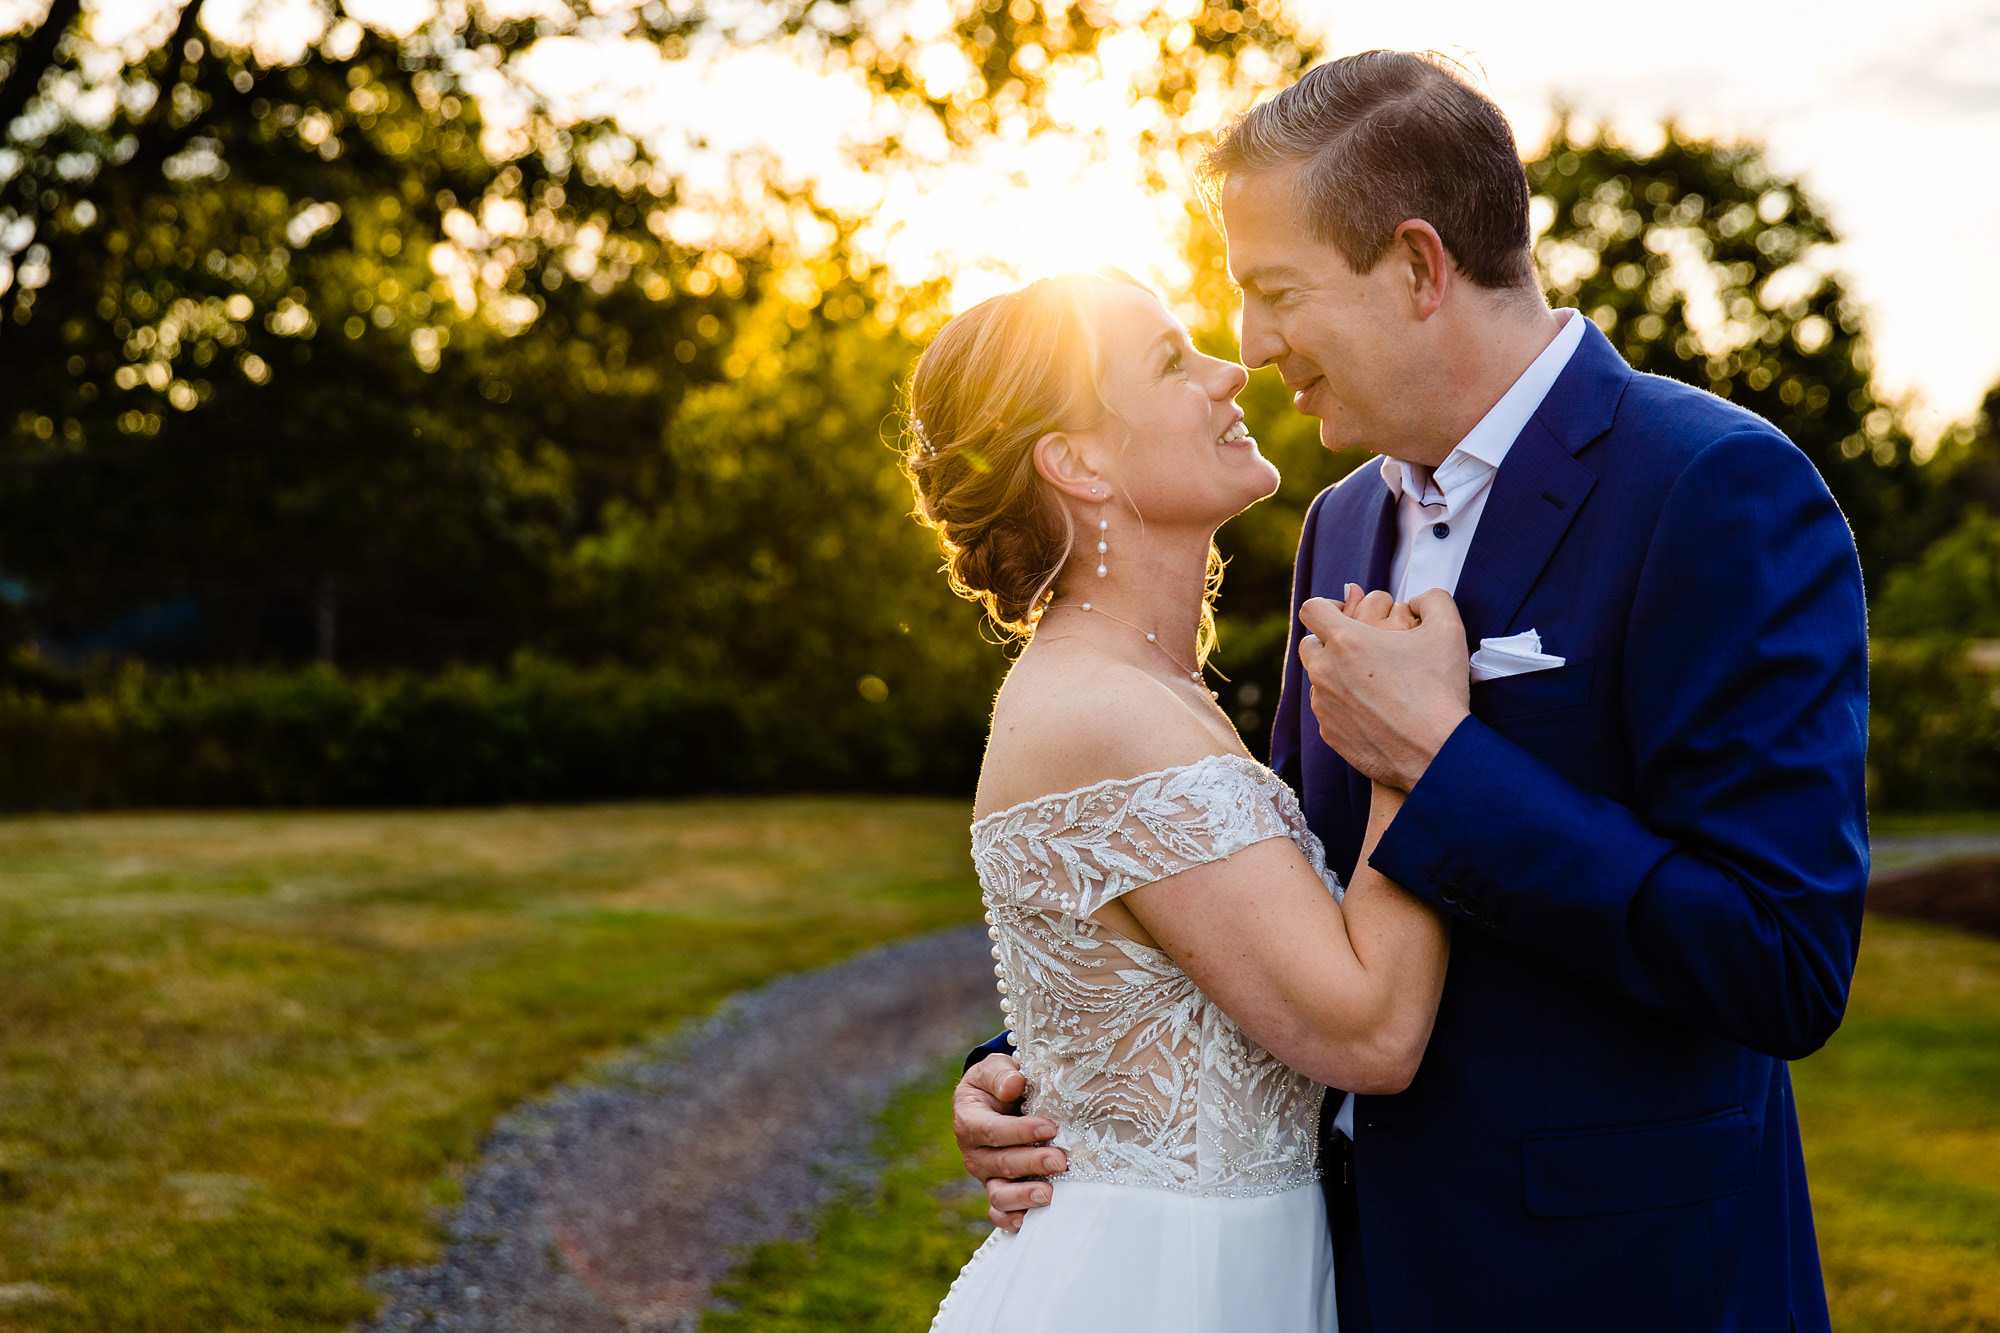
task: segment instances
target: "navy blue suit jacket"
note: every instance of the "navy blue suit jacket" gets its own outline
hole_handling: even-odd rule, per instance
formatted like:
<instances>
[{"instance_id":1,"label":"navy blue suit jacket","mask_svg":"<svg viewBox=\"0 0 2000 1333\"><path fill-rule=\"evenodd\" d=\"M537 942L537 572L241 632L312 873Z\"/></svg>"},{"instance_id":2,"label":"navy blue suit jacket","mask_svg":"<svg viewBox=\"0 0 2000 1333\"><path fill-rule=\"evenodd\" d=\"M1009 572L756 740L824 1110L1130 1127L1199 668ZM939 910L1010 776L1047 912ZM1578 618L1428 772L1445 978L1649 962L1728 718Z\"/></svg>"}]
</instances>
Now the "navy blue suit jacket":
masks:
<instances>
[{"instance_id":1,"label":"navy blue suit jacket","mask_svg":"<svg viewBox=\"0 0 2000 1333\"><path fill-rule=\"evenodd\" d=\"M1498 470L1455 595L1471 641L1534 629L1563 668L1472 685L1471 710L1409 796L1370 864L1455 919L1450 967L1434 1032L1413 1084L1399 1095L1358 1097L1354 1151L1366 1311L1343 1304L1343 1325L1393 1331L1826 1330L1828 1319L1786 1062L1817 1050L1841 1022L1856 955L1868 861L1864 799L1866 640L1862 585L1851 533L1809 460L1765 420L1677 382L1633 373L1594 326ZM1304 523L1294 600L1386 586L1396 532L1394 502L1373 464L1320 495ZM1344 876L1359 857L1370 788L1321 739L1300 679L1296 615L1271 754Z\"/></svg>"}]
</instances>

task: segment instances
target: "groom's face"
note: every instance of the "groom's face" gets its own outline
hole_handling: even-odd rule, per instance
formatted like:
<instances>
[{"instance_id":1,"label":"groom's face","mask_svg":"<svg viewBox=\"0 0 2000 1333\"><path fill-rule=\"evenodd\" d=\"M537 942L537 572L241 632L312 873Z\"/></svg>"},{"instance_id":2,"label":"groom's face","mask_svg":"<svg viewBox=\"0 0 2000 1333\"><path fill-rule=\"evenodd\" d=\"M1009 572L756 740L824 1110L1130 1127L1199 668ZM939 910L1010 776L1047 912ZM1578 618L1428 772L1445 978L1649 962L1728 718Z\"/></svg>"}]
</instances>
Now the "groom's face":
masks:
<instances>
[{"instance_id":1,"label":"groom's face","mask_svg":"<svg viewBox=\"0 0 2000 1333\"><path fill-rule=\"evenodd\" d=\"M1412 320L1408 278L1392 253L1367 274L1355 273L1337 248L1317 238L1299 215L1289 171L1229 177L1222 199L1230 272L1243 293L1241 344L1246 367L1277 366L1300 411L1321 420L1321 441L1329 450L1362 447L1394 455L1409 433L1407 417L1426 359L1421 321Z\"/></svg>"}]
</instances>

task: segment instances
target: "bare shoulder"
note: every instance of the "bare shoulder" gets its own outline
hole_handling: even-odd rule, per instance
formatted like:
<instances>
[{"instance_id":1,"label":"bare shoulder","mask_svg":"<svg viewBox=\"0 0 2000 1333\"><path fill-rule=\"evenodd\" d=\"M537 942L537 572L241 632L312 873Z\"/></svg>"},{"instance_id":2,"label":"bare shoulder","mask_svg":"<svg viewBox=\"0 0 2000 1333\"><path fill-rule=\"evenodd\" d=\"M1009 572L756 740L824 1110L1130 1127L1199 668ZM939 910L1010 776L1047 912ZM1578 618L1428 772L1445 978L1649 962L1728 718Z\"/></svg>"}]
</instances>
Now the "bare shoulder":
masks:
<instances>
[{"instance_id":1,"label":"bare shoulder","mask_svg":"<svg viewBox=\"0 0 2000 1333\"><path fill-rule=\"evenodd\" d=\"M996 702L993 727L981 776L976 812L983 815L1052 793L1070 791L1108 779L1141 775L1239 749L1233 738L1220 735L1172 688L1141 669L1121 662L1052 655L1046 660L1018 663Z\"/></svg>"}]
</instances>

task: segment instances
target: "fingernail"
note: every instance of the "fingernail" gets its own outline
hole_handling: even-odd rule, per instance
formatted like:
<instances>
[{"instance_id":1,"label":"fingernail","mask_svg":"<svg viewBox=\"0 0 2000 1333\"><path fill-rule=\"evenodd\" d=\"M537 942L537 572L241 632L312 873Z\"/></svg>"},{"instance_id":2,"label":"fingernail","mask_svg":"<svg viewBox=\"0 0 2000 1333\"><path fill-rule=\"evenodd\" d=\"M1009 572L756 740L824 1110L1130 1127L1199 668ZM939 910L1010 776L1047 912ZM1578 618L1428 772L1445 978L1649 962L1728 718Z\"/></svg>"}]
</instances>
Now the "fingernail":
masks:
<instances>
[{"instance_id":1,"label":"fingernail","mask_svg":"<svg viewBox=\"0 0 2000 1333\"><path fill-rule=\"evenodd\" d=\"M1049 1193L1045 1190L1037 1189L1031 1191L1030 1197L1032 1202L1037 1205L1046 1204L1049 1200Z\"/></svg>"},{"instance_id":2,"label":"fingernail","mask_svg":"<svg viewBox=\"0 0 2000 1333\"><path fill-rule=\"evenodd\" d=\"M1059 1169L1060 1161L1054 1154L1044 1156L1041 1162L1041 1167L1044 1172L1053 1172Z\"/></svg>"}]
</instances>

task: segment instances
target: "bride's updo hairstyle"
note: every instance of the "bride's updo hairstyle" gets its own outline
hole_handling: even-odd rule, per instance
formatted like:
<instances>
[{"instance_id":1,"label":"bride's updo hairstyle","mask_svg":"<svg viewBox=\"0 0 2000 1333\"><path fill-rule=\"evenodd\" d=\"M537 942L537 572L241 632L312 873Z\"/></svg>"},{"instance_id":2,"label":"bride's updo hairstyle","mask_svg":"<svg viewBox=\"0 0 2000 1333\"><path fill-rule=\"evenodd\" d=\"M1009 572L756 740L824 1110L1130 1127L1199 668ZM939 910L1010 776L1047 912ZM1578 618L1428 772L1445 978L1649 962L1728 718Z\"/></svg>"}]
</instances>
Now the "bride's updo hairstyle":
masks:
<instances>
[{"instance_id":1,"label":"bride's updo hairstyle","mask_svg":"<svg viewBox=\"0 0 2000 1333\"><path fill-rule=\"evenodd\" d=\"M997 627L1015 635L1029 634L1075 545L1075 523L1035 469L1036 441L1052 431L1090 428L1107 412L1097 390L1102 368L1093 312L1097 291L1115 278L1068 273L983 301L951 319L922 354L911 383L909 436L903 464L916 492L918 518L938 533L953 591L982 605Z\"/></svg>"},{"instance_id":2,"label":"bride's updo hairstyle","mask_svg":"<svg viewBox=\"0 0 2000 1333\"><path fill-rule=\"evenodd\" d=\"M938 533L952 590L982 605L997 628L1019 637L1031 634L1076 546L1076 528L1069 510L1035 469L1035 443L1050 432L1089 429L1110 412L1098 388L1106 365L1097 332L1099 297L1114 284L1145 287L1119 270L1059 275L980 303L951 319L919 359L910 390L909 438L902 463L918 498L916 516ZM1220 573L1219 558L1211 548L1211 585ZM1213 640L1204 614L1203 649Z\"/></svg>"}]
</instances>

